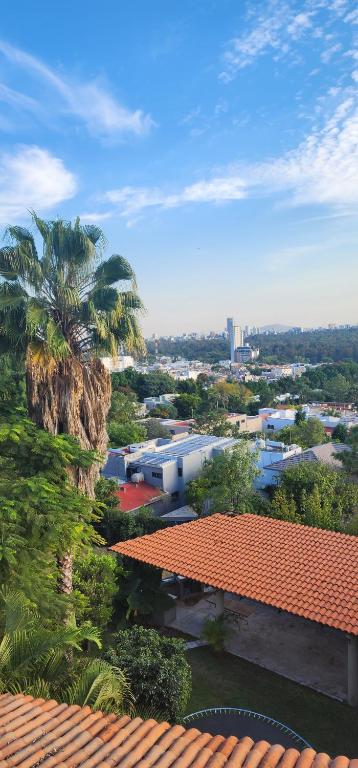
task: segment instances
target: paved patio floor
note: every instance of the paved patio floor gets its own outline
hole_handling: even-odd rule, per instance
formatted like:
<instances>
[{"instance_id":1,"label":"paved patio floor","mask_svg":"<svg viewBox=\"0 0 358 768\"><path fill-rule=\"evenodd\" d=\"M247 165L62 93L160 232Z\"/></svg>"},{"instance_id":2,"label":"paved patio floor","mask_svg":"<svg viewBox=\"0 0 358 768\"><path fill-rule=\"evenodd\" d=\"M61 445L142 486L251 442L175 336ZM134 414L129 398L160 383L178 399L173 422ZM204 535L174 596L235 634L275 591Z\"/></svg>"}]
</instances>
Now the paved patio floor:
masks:
<instances>
[{"instance_id":1,"label":"paved patio floor","mask_svg":"<svg viewBox=\"0 0 358 768\"><path fill-rule=\"evenodd\" d=\"M225 595L226 602L236 601L247 608L255 609L248 618L238 624L231 620L232 633L226 644L228 651L247 660L328 695L342 700L346 699L347 681L347 641L343 633L261 604L231 595ZM200 637L205 619L208 615L215 616L215 606L203 599L194 606L178 603L176 619L169 625L196 637ZM215 594L209 600L215 603Z\"/></svg>"}]
</instances>

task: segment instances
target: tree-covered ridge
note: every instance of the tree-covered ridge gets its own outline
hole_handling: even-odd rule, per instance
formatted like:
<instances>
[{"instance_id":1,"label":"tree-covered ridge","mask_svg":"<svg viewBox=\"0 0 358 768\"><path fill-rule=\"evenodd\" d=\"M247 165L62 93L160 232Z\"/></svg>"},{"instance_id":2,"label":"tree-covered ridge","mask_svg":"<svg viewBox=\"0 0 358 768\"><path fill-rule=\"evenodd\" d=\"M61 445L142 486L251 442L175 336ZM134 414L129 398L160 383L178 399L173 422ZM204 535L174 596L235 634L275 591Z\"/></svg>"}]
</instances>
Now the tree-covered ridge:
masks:
<instances>
[{"instance_id":1,"label":"tree-covered ridge","mask_svg":"<svg viewBox=\"0 0 358 768\"><path fill-rule=\"evenodd\" d=\"M320 329L299 333L291 332L276 334L262 334L250 337L248 341L252 346L260 348L260 358L263 362L280 363L297 361L308 362L312 364L324 362L336 362L353 360L358 363L358 327L342 329Z\"/></svg>"},{"instance_id":2,"label":"tree-covered ridge","mask_svg":"<svg viewBox=\"0 0 358 768\"><path fill-rule=\"evenodd\" d=\"M351 360L358 362L358 326L353 328L328 330L322 329L299 333L293 332L274 334L262 334L248 337L245 341L252 346L260 348L260 361L270 363L281 363L298 361L307 362L314 364L329 361L335 362ZM204 362L215 364L221 360L229 358L229 343L227 339L214 337L206 339L179 339L173 341L169 339L160 339L154 342L149 339L147 346L148 353L153 356L158 348L158 354L176 357L183 357L190 360L198 359Z\"/></svg>"}]
</instances>

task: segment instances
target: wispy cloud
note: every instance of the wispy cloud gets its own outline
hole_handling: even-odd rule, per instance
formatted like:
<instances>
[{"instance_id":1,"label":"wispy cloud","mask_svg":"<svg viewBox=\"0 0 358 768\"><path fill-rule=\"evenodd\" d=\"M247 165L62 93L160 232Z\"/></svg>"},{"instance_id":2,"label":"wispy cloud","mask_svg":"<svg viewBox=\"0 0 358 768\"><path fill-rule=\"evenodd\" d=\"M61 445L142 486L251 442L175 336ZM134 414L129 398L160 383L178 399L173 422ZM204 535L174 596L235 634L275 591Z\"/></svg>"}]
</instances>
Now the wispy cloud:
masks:
<instances>
[{"instance_id":1,"label":"wispy cloud","mask_svg":"<svg viewBox=\"0 0 358 768\"><path fill-rule=\"evenodd\" d=\"M258 58L263 56L269 49L282 56L288 52L290 41L298 39L304 35L307 29L311 28L313 12L309 11L296 13L289 3L278 0L270 0L263 11L255 14L254 21L249 29L239 36L231 40L224 55L224 68L220 75L221 80L228 82L234 78L238 71L250 65Z\"/></svg>"},{"instance_id":2,"label":"wispy cloud","mask_svg":"<svg viewBox=\"0 0 358 768\"><path fill-rule=\"evenodd\" d=\"M105 137L111 137L128 133L139 135L147 133L154 124L151 116L138 109L133 111L120 104L99 79L86 82L79 82L58 74L38 58L4 41L0 41L0 51L12 65L25 70L27 74L31 74L47 84L60 98L63 109L82 120L91 133ZM24 100L28 97L18 93L19 103L21 98Z\"/></svg>"},{"instance_id":3,"label":"wispy cloud","mask_svg":"<svg viewBox=\"0 0 358 768\"><path fill-rule=\"evenodd\" d=\"M168 192L159 187L122 187L108 191L102 197L102 203L112 206L101 212L100 217L119 216L132 223L147 209L170 209L190 204L207 203L221 204L241 200L249 196L266 196L273 195L284 205L300 206L309 204L327 205L336 210L351 209L358 205L358 113L353 95L345 98L322 126L315 129L295 148L279 157L248 165L233 165L218 175L198 181L179 190Z\"/></svg>"},{"instance_id":4,"label":"wispy cloud","mask_svg":"<svg viewBox=\"0 0 358 768\"><path fill-rule=\"evenodd\" d=\"M313 39L320 41L322 62L328 63L333 55L341 49L341 44L334 42L330 31L332 19L339 19L343 25L353 24L358 21L358 15L350 0L303 0L297 13L297 4L291 0L270 0L259 10L256 2L253 6L253 11L249 13L242 33L228 41L223 58L223 68L218 78L227 83L234 79L241 70L251 65L258 59L269 53L277 60L285 57L294 52L297 44L303 41Z\"/></svg>"},{"instance_id":5,"label":"wispy cloud","mask_svg":"<svg viewBox=\"0 0 358 768\"><path fill-rule=\"evenodd\" d=\"M5 153L0 156L0 222L6 224L26 217L29 209L33 208L38 211L46 211L61 202L74 196L77 189L77 181L74 175L66 168L61 160L38 146L21 146L12 153Z\"/></svg>"},{"instance_id":6,"label":"wispy cloud","mask_svg":"<svg viewBox=\"0 0 358 768\"><path fill-rule=\"evenodd\" d=\"M251 178L255 184L271 191L287 191L290 195L289 201L294 205L312 204L329 204L335 206L358 203L358 112L353 98L346 98L321 130L316 130L310 135L295 149L287 153L281 158L259 164L252 169Z\"/></svg>"}]
</instances>

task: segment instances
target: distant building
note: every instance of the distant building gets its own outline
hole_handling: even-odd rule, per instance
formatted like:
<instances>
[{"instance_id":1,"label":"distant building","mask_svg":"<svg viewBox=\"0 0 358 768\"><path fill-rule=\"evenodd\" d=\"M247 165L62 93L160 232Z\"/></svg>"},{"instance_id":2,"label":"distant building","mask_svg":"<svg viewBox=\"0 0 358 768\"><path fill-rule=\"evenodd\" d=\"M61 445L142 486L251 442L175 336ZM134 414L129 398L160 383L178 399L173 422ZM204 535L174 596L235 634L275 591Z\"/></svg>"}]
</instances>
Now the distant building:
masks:
<instances>
[{"instance_id":1,"label":"distant building","mask_svg":"<svg viewBox=\"0 0 358 768\"><path fill-rule=\"evenodd\" d=\"M239 346L235 349L234 356L234 360L236 363L243 364L250 363L257 359L259 355L259 349L253 349L248 345L243 346Z\"/></svg>"},{"instance_id":2,"label":"distant building","mask_svg":"<svg viewBox=\"0 0 358 768\"><path fill-rule=\"evenodd\" d=\"M235 361L235 350L239 347L243 346L244 341L243 337L243 333L239 325L235 323L234 318L227 318L227 330L229 338L230 344L230 359L233 364Z\"/></svg>"},{"instance_id":3,"label":"distant building","mask_svg":"<svg viewBox=\"0 0 358 768\"><path fill-rule=\"evenodd\" d=\"M128 355L118 355L114 358L110 357L101 358L102 362L105 366L111 373L124 371L127 368L134 366L134 360L132 356Z\"/></svg>"},{"instance_id":4,"label":"distant building","mask_svg":"<svg viewBox=\"0 0 358 768\"><path fill-rule=\"evenodd\" d=\"M147 410L151 411L159 406L170 406L177 395L174 393L169 393L155 396L144 398L143 404L146 406Z\"/></svg>"}]
</instances>

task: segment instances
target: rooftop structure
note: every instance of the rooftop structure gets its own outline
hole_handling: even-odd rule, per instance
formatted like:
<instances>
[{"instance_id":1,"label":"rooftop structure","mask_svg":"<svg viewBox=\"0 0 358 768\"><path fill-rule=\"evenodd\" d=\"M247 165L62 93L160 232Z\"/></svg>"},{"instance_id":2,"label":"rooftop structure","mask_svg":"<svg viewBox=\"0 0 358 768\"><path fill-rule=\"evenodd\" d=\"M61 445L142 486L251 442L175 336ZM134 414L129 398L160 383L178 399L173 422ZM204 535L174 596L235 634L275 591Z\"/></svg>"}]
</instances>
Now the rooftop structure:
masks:
<instances>
[{"instance_id":1,"label":"rooftop structure","mask_svg":"<svg viewBox=\"0 0 358 768\"><path fill-rule=\"evenodd\" d=\"M144 482L139 483L135 483L124 483L120 485L116 494L119 500L119 505L120 511L127 512L132 512L143 506L146 506L164 500L166 494L150 485Z\"/></svg>"},{"instance_id":2,"label":"rooftop structure","mask_svg":"<svg viewBox=\"0 0 358 768\"><path fill-rule=\"evenodd\" d=\"M94 712L87 706L60 704L55 701L19 694L13 695L7 693L0 695L0 757L2 768L34 768L39 765L86 768L115 768L120 765L135 768L162 768L173 766L184 768L261 768L339 768L356 768L357 761L342 757L333 760L326 754L307 748L301 751L293 747L288 748L262 739L256 741L248 736L223 736L200 732L197 728L158 722L153 719L143 720L139 717L134 718Z\"/></svg>"},{"instance_id":3,"label":"rooftop structure","mask_svg":"<svg viewBox=\"0 0 358 768\"><path fill-rule=\"evenodd\" d=\"M321 462L330 466L335 469L342 469L342 464L337 457L337 455L349 449L347 445L329 442L321 445L314 446L300 453L272 463L264 468L266 478L267 476L266 470L272 473L269 477L269 485L275 482L279 482L281 473L291 466L297 465L302 462L307 462L314 463Z\"/></svg>"},{"instance_id":4,"label":"rooftop structure","mask_svg":"<svg viewBox=\"0 0 358 768\"><path fill-rule=\"evenodd\" d=\"M199 520L114 545L112 550L135 559L223 590L247 597L351 634L358 637L358 574L356 566L358 559L358 537L249 514L232 517L216 514Z\"/></svg>"},{"instance_id":5,"label":"rooftop structure","mask_svg":"<svg viewBox=\"0 0 358 768\"><path fill-rule=\"evenodd\" d=\"M225 594L248 599L338 631L346 644L347 662L344 674L346 681L346 694L349 705L358 705L358 573L356 565L358 558L358 537L324 530L251 514L232 517L217 514L129 541L116 544L111 548L116 552L217 590L215 602L216 616L225 611Z\"/></svg>"},{"instance_id":6,"label":"rooftop structure","mask_svg":"<svg viewBox=\"0 0 358 768\"><path fill-rule=\"evenodd\" d=\"M210 435L193 434L174 440L164 438L148 441L119 449L111 449L103 473L104 477L116 477L124 481L129 479L134 475L141 476L141 480L166 492L173 494L181 494L184 490L187 483L200 474L205 460L209 460L222 451L232 448L238 442L231 438L218 437Z\"/></svg>"}]
</instances>

